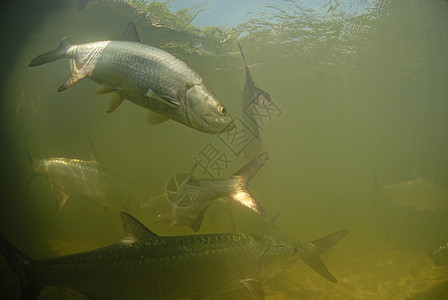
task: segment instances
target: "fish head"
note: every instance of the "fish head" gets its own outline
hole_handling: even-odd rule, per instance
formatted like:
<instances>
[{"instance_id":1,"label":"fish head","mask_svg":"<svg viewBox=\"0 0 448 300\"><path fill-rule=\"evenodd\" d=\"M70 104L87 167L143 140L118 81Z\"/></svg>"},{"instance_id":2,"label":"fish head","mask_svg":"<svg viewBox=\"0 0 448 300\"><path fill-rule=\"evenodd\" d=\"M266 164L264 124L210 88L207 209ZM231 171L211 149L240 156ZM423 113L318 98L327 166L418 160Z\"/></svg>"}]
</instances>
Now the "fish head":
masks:
<instances>
[{"instance_id":1,"label":"fish head","mask_svg":"<svg viewBox=\"0 0 448 300\"><path fill-rule=\"evenodd\" d=\"M217 134L231 130L235 127L232 118L228 115L224 106L216 100L215 96L202 84L187 84L187 86L184 98L184 111L190 123L190 126L200 131L207 133Z\"/></svg>"},{"instance_id":2,"label":"fish head","mask_svg":"<svg viewBox=\"0 0 448 300\"><path fill-rule=\"evenodd\" d=\"M263 279L268 279L272 277L281 272L295 262L299 257L299 246L294 243L287 243L283 241L279 241L274 239L268 239L267 245L267 249L264 253L261 260L261 265L262 269Z\"/></svg>"}]
</instances>

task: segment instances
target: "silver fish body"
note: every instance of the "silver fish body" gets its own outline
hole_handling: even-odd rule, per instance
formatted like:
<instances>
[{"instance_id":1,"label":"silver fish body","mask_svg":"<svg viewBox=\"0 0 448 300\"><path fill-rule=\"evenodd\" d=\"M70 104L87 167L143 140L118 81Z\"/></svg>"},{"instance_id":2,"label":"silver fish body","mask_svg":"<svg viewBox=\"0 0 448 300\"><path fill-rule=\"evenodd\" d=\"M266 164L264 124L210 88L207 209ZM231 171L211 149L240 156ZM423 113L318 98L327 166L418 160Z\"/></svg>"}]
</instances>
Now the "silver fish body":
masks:
<instances>
[{"instance_id":1,"label":"silver fish body","mask_svg":"<svg viewBox=\"0 0 448 300\"><path fill-rule=\"evenodd\" d=\"M168 183L167 192L168 200L171 207L171 214L172 224L178 225L182 224L191 226L194 231L198 231L201 225L205 212L211 203L216 199L220 197L228 197L251 210L261 216L266 216L265 210L248 190L248 182L268 159L267 153L261 153L230 177L213 179L196 179L190 174L185 177L181 180L172 180Z\"/></svg>"},{"instance_id":2,"label":"silver fish body","mask_svg":"<svg viewBox=\"0 0 448 300\"><path fill-rule=\"evenodd\" d=\"M134 24L130 22L121 41L114 41L108 40L76 45L72 45L71 40L65 37L58 49L47 52L33 59L29 66L36 66L66 57L70 58L71 76L57 91L63 91L86 77L105 86L99 89L98 93L114 93L109 111L113 111L126 99L155 113L149 120L149 124L156 124L171 119L206 133L220 133L234 127L231 117L226 112L225 108L216 100L214 95L203 82L200 76L183 62L163 50L140 43Z\"/></svg>"},{"instance_id":3,"label":"silver fish body","mask_svg":"<svg viewBox=\"0 0 448 300\"><path fill-rule=\"evenodd\" d=\"M85 160L65 158L32 159L33 169L33 176L41 176L47 178L56 197L56 204L57 210L61 210L70 198L80 198L92 200L102 207L108 209L134 211L138 209L139 205L129 189L117 175L94 160Z\"/></svg>"},{"instance_id":4,"label":"silver fish body","mask_svg":"<svg viewBox=\"0 0 448 300\"><path fill-rule=\"evenodd\" d=\"M319 263L313 266L321 273L319 254L328 249L318 249L317 244L299 242L291 240L286 243L274 239L253 234L216 234L168 237L159 237L150 231L130 215L121 213L127 235L120 243L88 252L66 256L44 261L34 261L15 249L4 237L0 237L0 248L11 267L17 274L21 282L22 298L37 296L41 288L52 285L69 288L96 299L181 299L192 298L196 299L233 290L245 285L256 299L263 299L262 281L274 276L290 263L298 258L302 258L306 263L310 256ZM349 232L344 230L324 238L329 248ZM337 282L324 265L325 271L321 275L332 281Z\"/></svg>"}]
</instances>

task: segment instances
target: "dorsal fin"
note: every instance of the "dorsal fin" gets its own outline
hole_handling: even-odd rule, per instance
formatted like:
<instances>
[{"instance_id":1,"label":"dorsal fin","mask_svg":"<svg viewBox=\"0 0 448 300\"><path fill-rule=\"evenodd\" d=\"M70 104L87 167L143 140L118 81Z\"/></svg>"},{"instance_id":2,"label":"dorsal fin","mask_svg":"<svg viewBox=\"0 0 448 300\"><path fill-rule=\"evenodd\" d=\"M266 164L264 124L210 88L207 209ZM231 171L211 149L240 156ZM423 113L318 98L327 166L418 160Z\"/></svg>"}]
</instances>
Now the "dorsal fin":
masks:
<instances>
[{"instance_id":1,"label":"dorsal fin","mask_svg":"<svg viewBox=\"0 0 448 300\"><path fill-rule=\"evenodd\" d=\"M120 214L123 224L123 228L125 232L125 237L121 241L121 243L126 244L130 244L139 241L143 241L152 238L157 237L158 235L149 230L149 229L128 213L121 211Z\"/></svg>"},{"instance_id":2,"label":"dorsal fin","mask_svg":"<svg viewBox=\"0 0 448 300\"><path fill-rule=\"evenodd\" d=\"M135 24L133 22L129 22L129 23L124 32L121 38L122 41L127 41L140 42L140 39L137 32Z\"/></svg>"}]
</instances>

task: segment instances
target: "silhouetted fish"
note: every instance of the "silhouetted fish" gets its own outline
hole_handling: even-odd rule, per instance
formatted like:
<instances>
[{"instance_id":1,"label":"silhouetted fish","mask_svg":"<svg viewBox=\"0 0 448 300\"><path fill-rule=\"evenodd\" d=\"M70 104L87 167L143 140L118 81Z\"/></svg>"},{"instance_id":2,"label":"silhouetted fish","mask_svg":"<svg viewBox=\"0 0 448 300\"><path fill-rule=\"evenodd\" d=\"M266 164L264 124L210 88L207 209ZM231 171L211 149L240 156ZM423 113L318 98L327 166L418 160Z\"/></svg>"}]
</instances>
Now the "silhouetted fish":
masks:
<instances>
[{"instance_id":1,"label":"silhouetted fish","mask_svg":"<svg viewBox=\"0 0 448 300\"><path fill-rule=\"evenodd\" d=\"M448 212L448 190L439 186L433 182L422 179L417 179L386 185L382 185L375 176L376 202L383 200L389 200L395 207L402 208L412 208L418 211L437 212Z\"/></svg>"},{"instance_id":2,"label":"silhouetted fish","mask_svg":"<svg viewBox=\"0 0 448 300\"><path fill-rule=\"evenodd\" d=\"M277 230L270 235L264 236L253 234L215 234L180 236L158 236L129 214L122 212L121 215L126 236L120 243L91 251L42 261L33 260L15 248L7 239L0 235L0 249L11 268L20 279L21 299L36 299L42 288L46 286L66 287L95 299L197 299L233 290L245 285L255 299L264 299L262 282L280 273L295 260L301 259L326 279L333 282L337 281L320 259L319 255L329 249L347 234L348 230L339 231L309 243L299 242Z\"/></svg>"}]
</instances>

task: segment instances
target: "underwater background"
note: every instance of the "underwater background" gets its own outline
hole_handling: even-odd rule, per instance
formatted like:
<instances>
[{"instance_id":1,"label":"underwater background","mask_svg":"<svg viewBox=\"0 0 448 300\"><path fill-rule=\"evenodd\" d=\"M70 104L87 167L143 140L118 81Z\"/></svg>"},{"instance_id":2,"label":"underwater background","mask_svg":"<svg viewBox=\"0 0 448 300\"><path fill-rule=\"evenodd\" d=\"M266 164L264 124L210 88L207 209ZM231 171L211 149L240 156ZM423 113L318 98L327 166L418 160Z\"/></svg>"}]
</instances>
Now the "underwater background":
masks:
<instances>
[{"instance_id":1,"label":"underwater background","mask_svg":"<svg viewBox=\"0 0 448 300\"><path fill-rule=\"evenodd\" d=\"M244 63L237 46L239 41L256 85L270 94L275 106L260 113L260 130L270 158L250 183L250 189L268 213L267 219L279 213L277 225L292 237L302 241L310 241L340 229L349 228L351 233L321 258L338 280L337 285L326 281L300 260L278 276L264 283L266 299L448 299L448 266L434 266L428 254L448 239L448 122L448 2L443 0L315 1L183 1L150 2L140 1L91 1L78 12L78 1L21 1L1 4L2 39L0 102L1 141L0 176L0 232L22 251L34 259L45 259L98 248L118 242L124 236L118 211L102 209L81 201L69 201L62 211L56 212L54 195L47 180L38 177L29 182L32 169L25 149L37 158L64 157L85 158L91 140L99 162L119 175L145 206L133 216L159 235L195 234L190 228L159 222L158 215L168 210L164 195L168 181L176 174L189 172L211 144L227 160L217 168L208 169L215 177L229 176L247 162L243 149L222 135L208 135L171 121L153 126L147 124L147 110L127 101L112 113L106 114L110 96L93 94L99 85L86 79L60 94L56 89L70 76L68 59L36 68L27 67L32 58L56 47L65 35L77 43L119 38L130 20L135 22L142 43L163 49L184 61L201 75L233 116L242 121L241 100L245 77ZM230 216L219 212L218 204L213 202L198 233L232 232ZM0 299L19 299L19 282L2 256L0 262ZM237 232L256 232L264 220L240 205L231 203ZM82 297L60 288L46 288L40 299L78 298ZM252 299L247 290L242 289L210 299ZM424 201L439 194L445 204L429 210ZM423 191L416 183L427 182ZM393 195L385 195L388 188L394 190Z\"/></svg>"}]
</instances>

